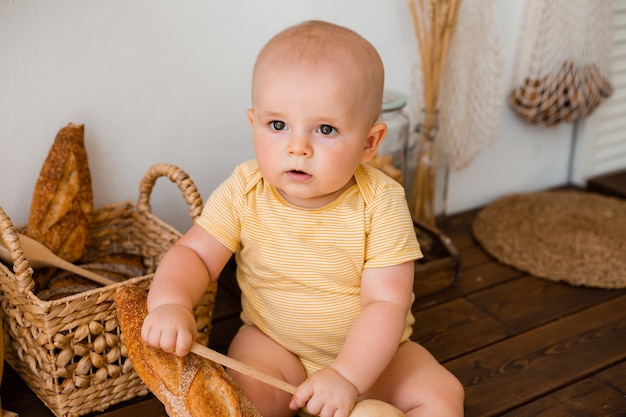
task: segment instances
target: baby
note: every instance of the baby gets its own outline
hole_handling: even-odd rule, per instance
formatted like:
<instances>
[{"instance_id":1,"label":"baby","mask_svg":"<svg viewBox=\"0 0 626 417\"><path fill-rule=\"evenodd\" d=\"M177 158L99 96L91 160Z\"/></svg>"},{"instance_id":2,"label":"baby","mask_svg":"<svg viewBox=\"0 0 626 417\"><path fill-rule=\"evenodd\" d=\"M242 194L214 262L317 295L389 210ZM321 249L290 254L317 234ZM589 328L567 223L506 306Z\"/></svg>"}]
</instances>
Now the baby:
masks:
<instances>
[{"instance_id":1,"label":"baby","mask_svg":"<svg viewBox=\"0 0 626 417\"><path fill-rule=\"evenodd\" d=\"M255 64L252 83L252 108L248 110L256 159L242 163L209 198L198 221L165 255L157 270L148 297L149 312L142 329L144 342L177 355L186 355L197 331L192 310L209 282L216 279L232 254L236 254L238 283L242 292L242 326L232 341L229 356L299 387L293 396L231 370L231 374L265 417L293 416L300 407L323 417L347 417L358 399L374 398L393 404L409 416L462 416L464 391L459 382L422 347L409 339L414 321L411 311L415 259L422 257L402 187L381 172L363 163L375 156L388 128L379 120L384 82L384 66L374 47L361 36L343 27L320 21L309 21L280 32L263 47Z\"/></svg>"}]
</instances>

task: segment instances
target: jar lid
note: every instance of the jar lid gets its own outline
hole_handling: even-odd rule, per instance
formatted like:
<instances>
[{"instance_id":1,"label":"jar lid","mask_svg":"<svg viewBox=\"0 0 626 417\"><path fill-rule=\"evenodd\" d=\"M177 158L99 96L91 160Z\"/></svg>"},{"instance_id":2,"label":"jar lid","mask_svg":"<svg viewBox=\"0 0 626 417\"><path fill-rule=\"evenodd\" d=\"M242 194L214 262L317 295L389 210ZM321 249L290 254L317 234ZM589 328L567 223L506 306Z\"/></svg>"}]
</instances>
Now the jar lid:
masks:
<instances>
[{"instance_id":1,"label":"jar lid","mask_svg":"<svg viewBox=\"0 0 626 417\"><path fill-rule=\"evenodd\" d=\"M384 89L383 95L382 112L389 111L398 110L404 107L407 103L407 96L404 94L396 90L392 90Z\"/></svg>"}]
</instances>

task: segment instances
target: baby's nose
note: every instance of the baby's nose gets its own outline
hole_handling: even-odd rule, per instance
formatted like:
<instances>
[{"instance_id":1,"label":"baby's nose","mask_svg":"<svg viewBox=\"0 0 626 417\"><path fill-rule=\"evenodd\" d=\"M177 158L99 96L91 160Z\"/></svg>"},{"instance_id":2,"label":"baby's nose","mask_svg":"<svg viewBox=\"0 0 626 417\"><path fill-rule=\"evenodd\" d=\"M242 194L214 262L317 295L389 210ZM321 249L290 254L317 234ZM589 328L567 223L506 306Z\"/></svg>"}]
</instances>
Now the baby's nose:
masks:
<instances>
[{"instance_id":1,"label":"baby's nose","mask_svg":"<svg viewBox=\"0 0 626 417\"><path fill-rule=\"evenodd\" d=\"M307 135L303 134L296 134L291 137L289 141L287 150L289 155L298 156L304 156L308 157L312 156L312 151L311 142Z\"/></svg>"}]
</instances>

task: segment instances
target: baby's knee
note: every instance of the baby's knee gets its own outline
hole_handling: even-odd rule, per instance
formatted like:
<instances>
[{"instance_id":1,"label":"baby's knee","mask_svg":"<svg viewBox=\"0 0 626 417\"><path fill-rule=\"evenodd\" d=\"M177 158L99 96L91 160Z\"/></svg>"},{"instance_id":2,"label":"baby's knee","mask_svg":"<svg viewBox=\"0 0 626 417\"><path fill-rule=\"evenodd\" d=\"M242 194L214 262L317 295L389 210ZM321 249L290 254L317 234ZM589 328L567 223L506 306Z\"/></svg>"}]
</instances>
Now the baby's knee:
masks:
<instances>
[{"instance_id":1,"label":"baby's knee","mask_svg":"<svg viewBox=\"0 0 626 417\"><path fill-rule=\"evenodd\" d=\"M432 404L432 410L439 410L430 415L452 416L456 416L460 417L464 415L464 407L465 391L463 386L459 380L451 373L444 369L437 384L430 385L430 391L426 396Z\"/></svg>"},{"instance_id":2,"label":"baby's knee","mask_svg":"<svg viewBox=\"0 0 626 417\"><path fill-rule=\"evenodd\" d=\"M454 375L450 374L450 379L448 383L448 396L450 400L449 403L455 405L456 408L460 410L462 416L463 407L465 396L465 390L462 384Z\"/></svg>"}]
</instances>

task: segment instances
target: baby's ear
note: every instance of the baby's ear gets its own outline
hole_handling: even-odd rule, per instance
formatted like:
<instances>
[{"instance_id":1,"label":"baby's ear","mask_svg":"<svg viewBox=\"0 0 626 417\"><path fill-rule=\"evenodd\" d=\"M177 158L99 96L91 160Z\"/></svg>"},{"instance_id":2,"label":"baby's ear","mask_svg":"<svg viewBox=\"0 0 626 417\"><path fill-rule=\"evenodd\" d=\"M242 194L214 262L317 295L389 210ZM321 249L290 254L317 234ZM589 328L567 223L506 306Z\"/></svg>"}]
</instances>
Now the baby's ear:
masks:
<instances>
[{"instance_id":1,"label":"baby's ear","mask_svg":"<svg viewBox=\"0 0 626 417\"><path fill-rule=\"evenodd\" d=\"M382 122L377 122L369 129L368 136L362 157L360 162L366 162L372 159L376 155L377 151L385 136L387 132L387 125Z\"/></svg>"},{"instance_id":2,"label":"baby's ear","mask_svg":"<svg viewBox=\"0 0 626 417\"><path fill-rule=\"evenodd\" d=\"M249 108L246 112L250 125L252 125L253 124L254 112L252 108Z\"/></svg>"}]
</instances>

